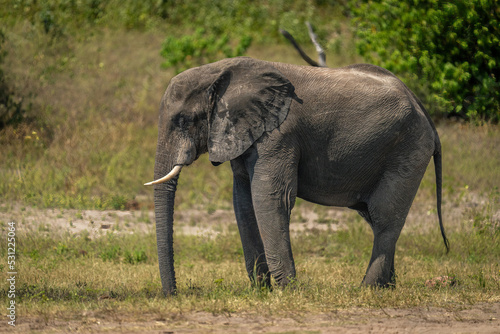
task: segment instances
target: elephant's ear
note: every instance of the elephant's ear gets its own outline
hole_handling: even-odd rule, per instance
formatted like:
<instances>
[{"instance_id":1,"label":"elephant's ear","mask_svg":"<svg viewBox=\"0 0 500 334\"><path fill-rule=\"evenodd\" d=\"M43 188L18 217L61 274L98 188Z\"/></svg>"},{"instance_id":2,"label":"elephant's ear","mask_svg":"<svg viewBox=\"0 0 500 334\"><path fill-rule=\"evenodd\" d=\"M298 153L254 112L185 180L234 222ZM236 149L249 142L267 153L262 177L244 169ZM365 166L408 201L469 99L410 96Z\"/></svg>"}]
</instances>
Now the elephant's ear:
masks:
<instances>
[{"instance_id":1,"label":"elephant's ear","mask_svg":"<svg viewBox=\"0 0 500 334\"><path fill-rule=\"evenodd\" d=\"M209 116L208 145L209 159L215 164L234 159L243 153L258 139L266 132L274 129L280 126L287 116L294 93L294 86L277 69L268 63L246 58L231 61L227 60L228 64L209 89L209 97L212 108Z\"/></svg>"}]
</instances>

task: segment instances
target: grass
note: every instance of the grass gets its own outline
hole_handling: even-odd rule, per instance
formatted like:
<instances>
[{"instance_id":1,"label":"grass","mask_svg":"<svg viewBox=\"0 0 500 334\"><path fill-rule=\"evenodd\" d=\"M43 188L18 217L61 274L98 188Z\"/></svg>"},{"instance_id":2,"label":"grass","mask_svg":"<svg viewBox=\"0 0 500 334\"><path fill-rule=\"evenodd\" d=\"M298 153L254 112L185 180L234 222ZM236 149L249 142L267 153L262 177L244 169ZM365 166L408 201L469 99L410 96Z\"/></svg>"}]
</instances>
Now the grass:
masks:
<instances>
[{"instance_id":1,"label":"grass","mask_svg":"<svg viewBox=\"0 0 500 334\"><path fill-rule=\"evenodd\" d=\"M31 231L17 234L18 265L17 298L20 316L73 319L91 310L103 317L121 313L139 320L143 313L155 314L158 320L191 311L205 311L215 314L246 312L274 315L298 312L313 313L358 307L375 308L403 308L436 306L454 308L477 303L498 303L500 290L500 230L498 213L500 209L500 127L493 124L473 125L444 121L437 123L443 147L443 170L444 220L452 248L446 256L435 218L435 181L432 162L425 175L396 252L398 287L394 290L373 290L359 287L370 256L372 237L368 225L354 213L345 213L339 221L346 227L336 232L325 233L318 230L293 236L292 245L298 272L297 281L288 289L271 291L251 286L244 269L241 243L235 226L214 238L176 234L175 245L179 295L168 299L161 297L154 234L141 232L126 234L119 230L139 222L152 223L146 211L152 207L152 190L141 185L152 178L157 130L157 117L159 101L173 72L160 69L161 59L159 52L166 33L160 29L142 30L111 29L104 27L75 37L55 38L24 22L17 22L5 32L7 56L4 68L7 77L25 97L36 120L0 130L0 210L7 213L32 207L56 209L60 220L70 208L80 209L69 218L80 221L83 209L126 209L132 201L139 202L140 211L134 220L123 222L116 216L116 226L107 234L93 238L86 232L75 234L59 233L47 221ZM228 163L215 168L204 155L193 166L183 169L176 199L176 212L197 208L212 214L216 209L232 209L232 176ZM255 58L304 64L290 46L283 45L254 45L248 53ZM302 222L301 209L312 210L324 224L334 224L325 208L298 200L293 219ZM340 54L328 53L328 64L333 67L361 61L349 50ZM428 279L441 275L455 276L457 283L454 287L427 288L424 283ZM1 303L7 303L7 289L2 285L0 292ZM7 250L2 241L0 257L5 260ZM0 221L1 234L6 231L8 221Z\"/></svg>"},{"instance_id":2,"label":"grass","mask_svg":"<svg viewBox=\"0 0 500 334\"><path fill-rule=\"evenodd\" d=\"M31 93L32 113L36 113L38 121L7 128L0 132L0 168L3 176L0 182L0 194L5 201L21 201L30 206L71 208L124 209L130 201L135 200L145 207L152 203L152 190L141 185L152 178L156 143L158 106L161 97L173 72L158 72L162 61L159 52L164 34L160 32L114 31L103 30L80 41L67 38L55 40L31 27L19 24L7 34L7 76L17 84L17 88ZM500 154L497 149L500 143L499 125L474 126L442 122L438 127L443 144L444 183L445 191L454 195L467 185L472 192L488 193L493 185L500 185ZM210 206L211 210L231 207L232 179L228 163L214 169L205 156L182 173L177 200L181 207ZM302 60L289 46L281 45L273 47L256 45L248 53L257 58L303 64ZM424 179L422 188L426 198L432 196L434 180L431 171ZM344 65L354 61L353 57L347 58L329 54L330 66ZM26 62L33 64L29 71L24 70Z\"/></svg>"},{"instance_id":3,"label":"grass","mask_svg":"<svg viewBox=\"0 0 500 334\"><path fill-rule=\"evenodd\" d=\"M371 250L371 232L367 224L359 220L352 221L347 229L329 233L318 231L295 235L292 242L298 272L297 279L290 288L270 290L251 286L245 272L240 240L235 227L215 238L177 234L175 240L176 266L179 292L177 296L167 299L162 298L157 263L154 234L115 235L111 233L92 239L84 232L74 235L52 231L39 231L17 234L17 271L23 274L18 276L16 298L21 316L37 316L41 314L68 318L83 311L102 311L114 309L116 313L137 314L143 312L163 314L202 311L218 314L241 312L265 312L272 315L283 315L289 312L321 312L334 309L347 309L355 307L396 308L423 307L449 307L486 302L499 302L500 280L500 229L486 231L468 223L468 217L464 215L464 219L449 236L454 249L446 256L437 232L403 234L398 244L396 259L398 286L393 290L375 290L359 286L368 262ZM428 288L424 283L427 279L443 275L454 276L457 283L453 286ZM0 290L1 300L7 300L7 286ZM6 258L6 249L2 246L1 257ZM2 230L7 230L4 222Z\"/></svg>"}]
</instances>

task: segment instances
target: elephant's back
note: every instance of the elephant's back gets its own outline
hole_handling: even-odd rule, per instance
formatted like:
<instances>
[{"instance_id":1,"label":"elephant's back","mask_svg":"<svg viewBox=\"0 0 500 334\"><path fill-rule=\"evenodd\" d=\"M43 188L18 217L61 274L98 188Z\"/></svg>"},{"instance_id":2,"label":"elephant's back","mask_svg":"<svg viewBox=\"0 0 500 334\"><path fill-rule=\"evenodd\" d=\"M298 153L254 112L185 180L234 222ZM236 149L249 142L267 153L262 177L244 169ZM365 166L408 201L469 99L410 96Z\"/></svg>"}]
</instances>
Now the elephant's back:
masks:
<instances>
[{"instance_id":1,"label":"elephant's back","mask_svg":"<svg viewBox=\"0 0 500 334\"><path fill-rule=\"evenodd\" d=\"M359 194L372 188L382 175L387 163L397 159L397 152L405 148L419 150L431 156L434 149L434 132L425 115L407 87L389 71L372 65L360 64L337 69L302 67L288 67L283 69L295 88L295 92L298 98L292 102L288 118L281 126L281 131L297 136L296 142L300 144L299 181L299 196L321 204L347 206L358 200ZM332 191L338 194L338 197L332 196ZM420 144L422 148L413 147Z\"/></svg>"}]
</instances>

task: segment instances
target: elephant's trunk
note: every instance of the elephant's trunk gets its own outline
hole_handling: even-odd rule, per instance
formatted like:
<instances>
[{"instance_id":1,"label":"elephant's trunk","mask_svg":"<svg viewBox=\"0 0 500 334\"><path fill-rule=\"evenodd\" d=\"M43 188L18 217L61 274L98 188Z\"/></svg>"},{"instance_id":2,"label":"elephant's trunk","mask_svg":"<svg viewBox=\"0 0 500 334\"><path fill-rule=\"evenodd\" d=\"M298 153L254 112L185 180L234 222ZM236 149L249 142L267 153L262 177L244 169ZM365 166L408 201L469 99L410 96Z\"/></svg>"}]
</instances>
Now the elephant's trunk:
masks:
<instances>
[{"instance_id":1,"label":"elephant's trunk","mask_svg":"<svg viewBox=\"0 0 500 334\"><path fill-rule=\"evenodd\" d=\"M176 283L174 265L173 236L173 220L175 193L178 179L178 175L169 181L161 184L155 185L154 194L157 241L157 247L159 266L163 292L166 296L171 295L176 293Z\"/></svg>"}]
</instances>

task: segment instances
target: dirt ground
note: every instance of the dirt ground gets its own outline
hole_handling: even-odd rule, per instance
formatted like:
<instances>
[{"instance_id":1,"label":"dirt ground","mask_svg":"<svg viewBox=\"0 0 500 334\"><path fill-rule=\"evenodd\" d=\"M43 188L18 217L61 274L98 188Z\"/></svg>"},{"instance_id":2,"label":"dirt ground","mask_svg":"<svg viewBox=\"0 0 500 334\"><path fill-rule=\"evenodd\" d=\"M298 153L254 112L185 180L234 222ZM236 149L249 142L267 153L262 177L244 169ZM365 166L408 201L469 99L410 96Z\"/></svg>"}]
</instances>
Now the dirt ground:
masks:
<instances>
[{"instance_id":1,"label":"dirt ground","mask_svg":"<svg viewBox=\"0 0 500 334\"><path fill-rule=\"evenodd\" d=\"M32 231L56 233L63 233L67 232L76 234L85 230L89 232L89 237L93 238L108 233L121 234L141 232L152 232L155 228L153 210L87 210L65 209L39 209L15 205L0 205L0 222L16 222L16 228L20 233ZM176 233L214 237L218 234L226 232L231 226L236 228L236 224L233 210L216 210L210 213L206 210L191 209L187 210L176 210L174 229ZM319 213L309 207L293 209L292 214L290 228L291 233L306 233L311 230L328 230L333 231L344 228L349 216L353 217L358 215L355 211L344 208L325 208ZM436 203L414 203L408 216L403 233L409 233L413 231L437 227L437 216L433 211ZM465 210L470 206L478 205L480 198L465 205L459 205L448 203L443 205L447 220L446 229L449 230L455 227L451 222L459 222ZM495 214L495 219L500 220L500 211Z\"/></svg>"},{"instance_id":2,"label":"dirt ground","mask_svg":"<svg viewBox=\"0 0 500 334\"><path fill-rule=\"evenodd\" d=\"M441 308L387 309L368 309L336 310L328 313L316 314L291 314L285 317L243 313L242 314L215 315L204 312L173 314L162 316L146 314L142 322L130 322L124 317L115 316L103 318L97 315L87 314L74 320L66 321L55 319L30 318L20 319L15 331L23 333L140 333L146 334L195 333L368 333L500 333L500 304L481 304L464 308L459 311L450 311ZM0 332L14 332L13 328L2 328Z\"/></svg>"},{"instance_id":3,"label":"dirt ground","mask_svg":"<svg viewBox=\"0 0 500 334\"><path fill-rule=\"evenodd\" d=\"M387 309L375 309L361 308L345 310L335 310L319 314L291 314L284 316L244 313L219 315L203 312L196 312L177 314L145 314L142 322L131 321L124 315L104 315L89 313L75 315L72 320L38 317L18 317L16 329L8 326L5 320L0 323L0 333L8 332L31 333L156 333L160 334L181 333L375 333L500 333L500 303L490 304L465 305L460 310L439 308ZM106 233L133 233L139 231L149 231L154 229L154 214L150 211L115 211L40 209L16 207L7 208L4 206L0 212L0 222L16 221L18 234L32 230L41 231L78 233L87 229L91 238ZM176 232L180 233L215 236L235 224L233 211L218 210L209 214L205 211L193 210L186 210L176 213ZM346 216L352 213L342 209L329 209L327 215L330 219L328 224L322 223L317 213L305 210L296 215L291 225L292 233L306 233L310 229L336 229L343 228ZM410 230L438 224L434 214L428 214L431 204L413 207L405 228ZM446 208L448 215L458 216L462 214L456 207L451 205ZM428 224L421 219L414 219L417 215L428 220Z\"/></svg>"}]
</instances>

